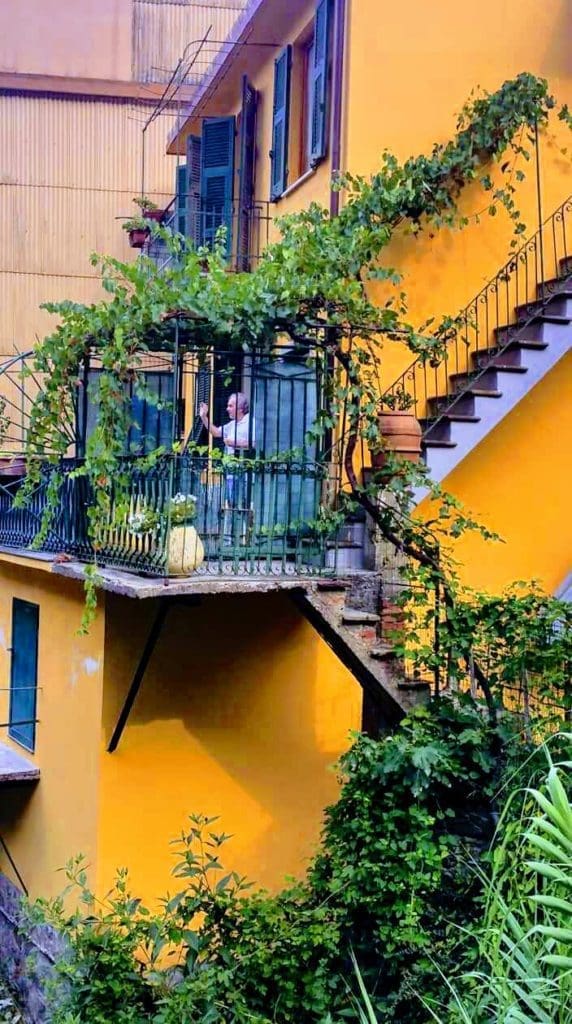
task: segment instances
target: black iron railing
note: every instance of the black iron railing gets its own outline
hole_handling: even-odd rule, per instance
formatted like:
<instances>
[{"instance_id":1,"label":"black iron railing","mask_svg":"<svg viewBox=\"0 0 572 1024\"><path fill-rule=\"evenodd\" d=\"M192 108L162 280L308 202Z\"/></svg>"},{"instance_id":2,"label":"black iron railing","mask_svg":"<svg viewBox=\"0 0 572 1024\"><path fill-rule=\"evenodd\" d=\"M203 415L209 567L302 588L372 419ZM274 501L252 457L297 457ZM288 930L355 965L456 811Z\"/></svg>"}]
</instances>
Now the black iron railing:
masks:
<instances>
[{"instance_id":1,"label":"black iron railing","mask_svg":"<svg viewBox=\"0 0 572 1024\"><path fill-rule=\"evenodd\" d=\"M166 209L159 223L168 230L186 236L190 247L200 247L213 248L218 231L224 227L226 253L230 270L249 271L269 243L272 219L269 202L254 202L246 207L237 202L204 203L195 193L175 196ZM151 233L142 250L155 261L160 269L171 264L175 258L169 251L165 241Z\"/></svg>"},{"instance_id":2,"label":"black iron railing","mask_svg":"<svg viewBox=\"0 0 572 1024\"><path fill-rule=\"evenodd\" d=\"M14 549L38 544L47 553L65 553L80 559L157 575L212 574L313 574L335 570L336 545L326 512L335 510L340 482L340 460L331 439L314 430L329 393L328 366L305 349L281 345L271 352L198 350L181 339L178 351L141 352L124 384L130 425L117 478L110 486L107 512L98 518L97 534L88 528L95 497L83 471L86 447L97 424L101 363L93 351L75 382L67 416L62 415L62 442L66 457L40 458L40 480L21 506L16 500L30 469L25 442L34 400L42 383L30 371L28 359L6 361L4 374L0 366L0 401L10 415L0 456L0 545ZM163 452L143 469L140 457ZM45 515L47 504L58 507L48 520Z\"/></svg>"},{"instance_id":3,"label":"black iron railing","mask_svg":"<svg viewBox=\"0 0 572 1024\"><path fill-rule=\"evenodd\" d=\"M499 272L459 314L451 325L441 335L442 346L438 354L420 356L403 372L383 394L382 399L389 407L411 409L427 430L433 427L465 392L475 387L490 365L491 359L507 353L512 343L520 337L526 337L536 318L548 311L558 313L558 294L567 278L572 277L572 195L549 217L535 233L508 261Z\"/></svg>"}]
</instances>

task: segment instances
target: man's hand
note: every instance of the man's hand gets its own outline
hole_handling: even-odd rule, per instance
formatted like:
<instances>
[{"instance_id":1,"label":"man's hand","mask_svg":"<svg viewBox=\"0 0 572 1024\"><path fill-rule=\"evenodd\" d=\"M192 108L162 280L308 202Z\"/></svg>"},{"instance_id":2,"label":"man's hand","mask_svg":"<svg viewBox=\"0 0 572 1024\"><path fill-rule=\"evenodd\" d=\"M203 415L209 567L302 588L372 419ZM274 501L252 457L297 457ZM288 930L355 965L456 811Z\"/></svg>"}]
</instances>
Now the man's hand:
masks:
<instances>
[{"instance_id":1,"label":"man's hand","mask_svg":"<svg viewBox=\"0 0 572 1024\"><path fill-rule=\"evenodd\" d=\"M199 415L202 419L206 419L208 416L208 406L206 403L202 402L199 406Z\"/></svg>"}]
</instances>

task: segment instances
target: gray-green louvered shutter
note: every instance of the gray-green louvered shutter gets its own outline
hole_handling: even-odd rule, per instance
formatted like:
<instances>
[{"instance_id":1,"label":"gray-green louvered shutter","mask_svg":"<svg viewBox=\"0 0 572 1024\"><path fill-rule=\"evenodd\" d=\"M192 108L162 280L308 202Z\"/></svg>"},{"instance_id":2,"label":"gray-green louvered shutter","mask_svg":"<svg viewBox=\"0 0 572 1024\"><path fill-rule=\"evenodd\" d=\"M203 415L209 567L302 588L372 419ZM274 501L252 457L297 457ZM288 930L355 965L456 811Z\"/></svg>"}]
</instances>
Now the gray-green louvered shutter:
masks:
<instances>
[{"instance_id":1,"label":"gray-green louvered shutter","mask_svg":"<svg viewBox=\"0 0 572 1024\"><path fill-rule=\"evenodd\" d=\"M235 119L235 117L206 118L203 123L201 153L200 200L200 231L202 243L209 246L213 246L217 230L224 224L227 229L227 253L232 252L232 211L234 175Z\"/></svg>"},{"instance_id":2,"label":"gray-green louvered shutter","mask_svg":"<svg viewBox=\"0 0 572 1024\"><path fill-rule=\"evenodd\" d=\"M250 269L251 245L253 241L254 215L254 186L257 92L249 82L247 76L243 74L242 85L242 116L240 134L240 152L239 197L237 219L237 270L246 271Z\"/></svg>"},{"instance_id":3,"label":"gray-green louvered shutter","mask_svg":"<svg viewBox=\"0 0 572 1024\"><path fill-rule=\"evenodd\" d=\"M314 55L312 71L312 107L310 153L310 162L313 166L326 155L328 138L327 126L328 114L328 78L330 19L330 0L320 0L316 10L314 40Z\"/></svg>"},{"instance_id":4,"label":"gray-green louvered shutter","mask_svg":"<svg viewBox=\"0 0 572 1024\"><path fill-rule=\"evenodd\" d=\"M186 150L186 179L185 183L186 199L186 234L195 246L202 244L200 229L200 199L201 177L201 136L189 135L187 139Z\"/></svg>"},{"instance_id":5,"label":"gray-green louvered shutter","mask_svg":"<svg viewBox=\"0 0 572 1024\"><path fill-rule=\"evenodd\" d=\"M181 164L176 169L176 214L174 227L177 232L184 235L187 235L187 168L186 164Z\"/></svg>"},{"instance_id":6,"label":"gray-green louvered shutter","mask_svg":"<svg viewBox=\"0 0 572 1024\"><path fill-rule=\"evenodd\" d=\"M288 168L288 141L292 48L289 44L275 61L274 81L273 116L271 162L271 199L275 200L283 193L287 186Z\"/></svg>"}]
</instances>

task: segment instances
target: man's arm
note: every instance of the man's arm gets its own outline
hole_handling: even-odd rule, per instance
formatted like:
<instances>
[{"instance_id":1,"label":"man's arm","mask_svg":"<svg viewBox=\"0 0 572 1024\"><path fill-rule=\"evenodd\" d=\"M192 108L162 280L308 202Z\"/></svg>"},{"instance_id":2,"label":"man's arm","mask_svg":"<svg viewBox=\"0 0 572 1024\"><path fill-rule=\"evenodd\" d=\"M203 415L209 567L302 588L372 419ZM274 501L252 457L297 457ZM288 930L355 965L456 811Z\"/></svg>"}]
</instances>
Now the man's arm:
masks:
<instances>
[{"instance_id":1,"label":"man's arm","mask_svg":"<svg viewBox=\"0 0 572 1024\"><path fill-rule=\"evenodd\" d=\"M210 423L208 415L208 407L206 403L201 403L199 406L199 416L204 426L213 437L218 438L222 437L222 428Z\"/></svg>"}]
</instances>

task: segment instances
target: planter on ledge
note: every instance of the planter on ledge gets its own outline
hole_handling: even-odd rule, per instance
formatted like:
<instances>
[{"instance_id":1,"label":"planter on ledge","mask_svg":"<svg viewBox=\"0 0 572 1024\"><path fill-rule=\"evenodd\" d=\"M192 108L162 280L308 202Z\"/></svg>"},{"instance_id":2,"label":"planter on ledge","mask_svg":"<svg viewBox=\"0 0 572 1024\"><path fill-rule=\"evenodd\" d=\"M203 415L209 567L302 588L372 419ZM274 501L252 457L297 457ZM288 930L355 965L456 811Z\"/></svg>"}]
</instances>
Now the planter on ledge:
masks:
<instances>
[{"instance_id":1,"label":"planter on ledge","mask_svg":"<svg viewBox=\"0 0 572 1024\"><path fill-rule=\"evenodd\" d=\"M381 470L385 467L387 460L387 450L393 452L405 461L418 462L421 457L421 441L422 433L420 424L413 413L405 411L380 411L378 418L380 433L387 447L371 450L372 467L376 470Z\"/></svg>"},{"instance_id":2,"label":"planter on ledge","mask_svg":"<svg viewBox=\"0 0 572 1024\"><path fill-rule=\"evenodd\" d=\"M192 574L202 563L204 559L204 549L203 544L194 526L189 524L172 526L169 532L167 554L167 571L169 576L186 576Z\"/></svg>"}]
</instances>

